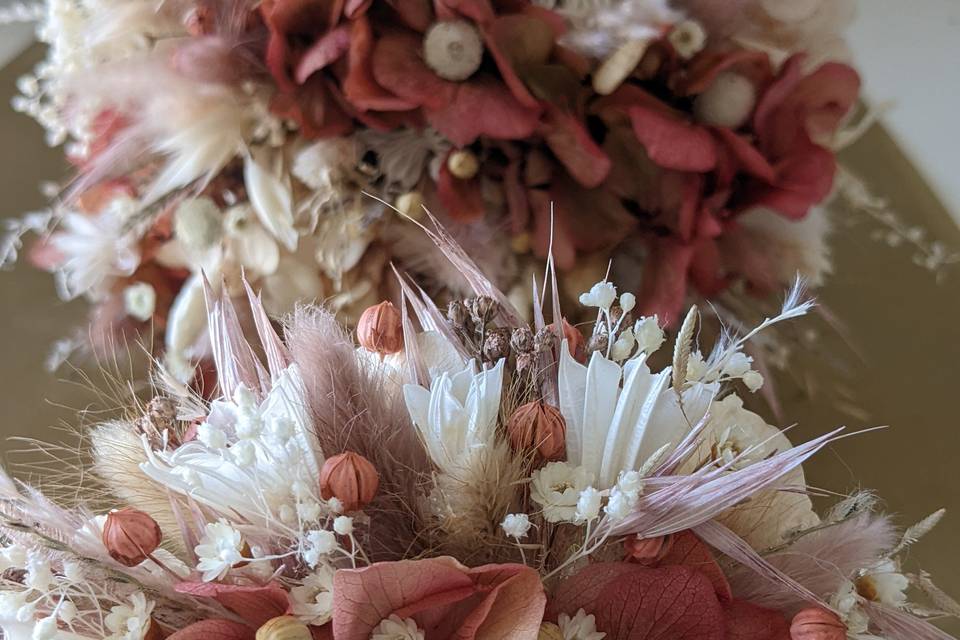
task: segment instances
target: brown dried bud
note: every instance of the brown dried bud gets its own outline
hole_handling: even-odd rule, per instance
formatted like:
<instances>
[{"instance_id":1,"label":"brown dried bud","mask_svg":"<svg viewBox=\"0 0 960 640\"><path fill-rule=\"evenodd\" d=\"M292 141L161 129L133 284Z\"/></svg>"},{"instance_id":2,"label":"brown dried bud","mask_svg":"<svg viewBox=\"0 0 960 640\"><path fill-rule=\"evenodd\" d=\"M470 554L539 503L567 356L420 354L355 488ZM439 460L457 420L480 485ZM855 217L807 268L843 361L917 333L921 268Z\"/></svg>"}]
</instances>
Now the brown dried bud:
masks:
<instances>
[{"instance_id":1,"label":"brown dried bud","mask_svg":"<svg viewBox=\"0 0 960 640\"><path fill-rule=\"evenodd\" d=\"M295 617L286 615L273 618L264 623L257 631L255 638L257 640L312 640L312 635L310 629L303 623Z\"/></svg>"},{"instance_id":2,"label":"brown dried bud","mask_svg":"<svg viewBox=\"0 0 960 640\"><path fill-rule=\"evenodd\" d=\"M125 508L111 512L107 515L102 534L102 541L109 554L113 559L127 567L134 567L145 561L158 547L162 540L162 532L156 521L146 513L132 508Z\"/></svg>"},{"instance_id":3,"label":"brown dried bud","mask_svg":"<svg viewBox=\"0 0 960 640\"><path fill-rule=\"evenodd\" d=\"M371 502L377 491L379 484L379 475L373 465L364 457L353 452L346 452L327 459L321 469L320 478L321 497L326 500L335 497L340 500L346 512L359 510Z\"/></svg>"},{"instance_id":4,"label":"brown dried bud","mask_svg":"<svg viewBox=\"0 0 960 640\"><path fill-rule=\"evenodd\" d=\"M666 555L672 547L674 538L668 535L651 538L640 538L637 536L631 536L624 540L624 545L627 556L626 560L645 565L654 565Z\"/></svg>"},{"instance_id":5,"label":"brown dried bud","mask_svg":"<svg viewBox=\"0 0 960 640\"><path fill-rule=\"evenodd\" d=\"M535 451L539 459L546 461L559 461L565 459L565 439L566 427L564 418L558 409L539 401L535 401L520 406L509 419L507 425L507 432L512 448L518 452Z\"/></svg>"},{"instance_id":6,"label":"brown dried bud","mask_svg":"<svg viewBox=\"0 0 960 640\"><path fill-rule=\"evenodd\" d=\"M469 301L469 307L474 320L480 326L484 325L494 314L498 309L499 305L494 298L487 296L480 296Z\"/></svg>"},{"instance_id":7,"label":"brown dried bud","mask_svg":"<svg viewBox=\"0 0 960 640\"><path fill-rule=\"evenodd\" d=\"M538 330L534 338L534 351L538 353L552 352L559 340L550 327L544 327Z\"/></svg>"},{"instance_id":8,"label":"brown dried bud","mask_svg":"<svg viewBox=\"0 0 960 640\"><path fill-rule=\"evenodd\" d=\"M802 610L794 616L790 629L791 640L845 640L847 636L847 627L835 614L825 609L815 607Z\"/></svg>"},{"instance_id":9,"label":"brown dried bud","mask_svg":"<svg viewBox=\"0 0 960 640\"><path fill-rule=\"evenodd\" d=\"M360 344L369 351L383 355L397 353L403 349L403 331L401 313L390 301L384 301L365 310L358 321L357 334Z\"/></svg>"},{"instance_id":10,"label":"brown dried bud","mask_svg":"<svg viewBox=\"0 0 960 640\"><path fill-rule=\"evenodd\" d=\"M470 314L465 304L460 301L451 301L448 306L447 313L447 317L450 323L457 328L461 328L465 327Z\"/></svg>"},{"instance_id":11,"label":"brown dried bud","mask_svg":"<svg viewBox=\"0 0 960 640\"><path fill-rule=\"evenodd\" d=\"M528 353L534 350L534 336L530 329L526 327L522 327L513 330L510 343L513 350L520 353Z\"/></svg>"},{"instance_id":12,"label":"brown dried bud","mask_svg":"<svg viewBox=\"0 0 960 640\"><path fill-rule=\"evenodd\" d=\"M606 353L609 342L608 336L604 333L601 333L591 336L586 345L586 353L591 354L598 351L602 353Z\"/></svg>"},{"instance_id":13,"label":"brown dried bud","mask_svg":"<svg viewBox=\"0 0 960 640\"><path fill-rule=\"evenodd\" d=\"M572 325L563 317L560 325L563 339L567 340L569 352L571 356L579 361L583 359L585 344L585 339L582 333ZM550 325L551 329L555 326Z\"/></svg>"},{"instance_id":14,"label":"brown dried bud","mask_svg":"<svg viewBox=\"0 0 960 640\"><path fill-rule=\"evenodd\" d=\"M540 627L537 640L564 640L564 634L558 625L548 622L543 622Z\"/></svg>"},{"instance_id":15,"label":"brown dried bud","mask_svg":"<svg viewBox=\"0 0 960 640\"><path fill-rule=\"evenodd\" d=\"M496 362L502 358L507 358L510 354L510 344L511 342L509 330L501 328L490 331L486 336L483 347L483 357L485 362Z\"/></svg>"},{"instance_id":16,"label":"brown dried bud","mask_svg":"<svg viewBox=\"0 0 960 640\"><path fill-rule=\"evenodd\" d=\"M146 632L143 637L143 640L163 640L168 636L152 616L148 623Z\"/></svg>"}]
</instances>

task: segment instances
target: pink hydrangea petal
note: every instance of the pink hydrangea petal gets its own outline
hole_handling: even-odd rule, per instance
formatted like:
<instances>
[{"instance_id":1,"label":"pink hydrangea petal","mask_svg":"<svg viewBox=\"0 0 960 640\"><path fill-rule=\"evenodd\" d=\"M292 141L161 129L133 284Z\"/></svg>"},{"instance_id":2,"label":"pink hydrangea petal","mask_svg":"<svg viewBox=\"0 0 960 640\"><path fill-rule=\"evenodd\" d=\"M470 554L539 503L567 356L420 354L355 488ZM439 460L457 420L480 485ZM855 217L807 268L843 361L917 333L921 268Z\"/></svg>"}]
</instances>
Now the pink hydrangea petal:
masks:
<instances>
[{"instance_id":1,"label":"pink hydrangea petal","mask_svg":"<svg viewBox=\"0 0 960 640\"><path fill-rule=\"evenodd\" d=\"M397 14L400 21L410 28L420 32L425 32L434 21L434 12L430 0L387 0L387 2Z\"/></svg>"},{"instance_id":2,"label":"pink hydrangea petal","mask_svg":"<svg viewBox=\"0 0 960 640\"><path fill-rule=\"evenodd\" d=\"M195 623L169 636L167 640L255 640L255 630L245 625L228 620L212 619Z\"/></svg>"},{"instance_id":3,"label":"pink hydrangea petal","mask_svg":"<svg viewBox=\"0 0 960 640\"><path fill-rule=\"evenodd\" d=\"M360 111L406 111L416 107L417 103L398 97L378 84L374 77L372 62L374 46L372 29L366 16L361 16L352 22L350 36L347 73L342 82L342 91L347 100Z\"/></svg>"},{"instance_id":4,"label":"pink hydrangea petal","mask_svg":"<svg viewBox=\"0 0 960 640\"><path fill-rule=\"evenodd\" d=\"M489 0L434 0L434 5L437 16L441 19L454 19L460 17L465 17L481 24L485 24L493 20L496 16Z\"/></svg>"},{"instance_id":5,"label":"pink hydrangea petal","mask_svg":"<svg viewBox=\"0 0 960 640\"><path fill-rule=\"evenodd\" d=\"M541 65L548 61L556 39L556 34L551 24L534 16L521 14L511 14L497 17L482 31L487 50L495 62L505 83L520 103L533 108L538 107L539 102L528 89L517 71L531 65Z\"/></svg>"},{"instance_id":6,"label":"pink hydrangea petal","mask_svg":"<svg viewBox=\"0 0 960 640\"><path fill-rule=\"evenodd\" d=\"M493 77L482 74L455 86L453 98L445 105L438 108L427 107L427 118L434 127L455 144L459 146L469 145L482 135L495 139L508 140L525 139L533 135L539 122L539 110L530 109L519 103L510 91Z\"/></svg>"},{"instance_id":7,"label":"pink hydrangea petal","mask_svg":"<svg viewBox=\"0 0 960 640\"><path fill-rule=\"evenodd\" d=\"M803 219L813 206L824 201L831 193L836 170L836 159L831 151L809 143L805 149L783 160L776 166L777 176L772 185L755 187L749 195L743 208L764 207L774 210L789 218L796 219Z\"/></svg>"},{"instance_id":8,"label":"pink hydrangea petal","mask_svg":"<svg viewBox=\"0 0 960 640\"><path fill-rule=\"evenodd\" d=\"M609 176L612 161L590 136L584 124L572 114L559 108L551 106L547 108L544 123L544 138L548 146L578 183L586 187L597 187Z\"/></svg>"},{"instance_id":9,"label":"pink hydrangea petal","mask_svg":"<svg viewBox=\"0 0 960 640\"><path fill-rule=\"evenodd\" d=\"M295 80L301 84L313 73L326 67L342 57L350 47L351 29L349 25L341 25L325 34L312 45L305 53L297 65L295 73Z\"/></svg>"},{"instance_id":10,"label":"pink hydrangea petal","mask_svg":"<svg viewBox=\"0 0 960 640\"><path fill-rule=\"evenodd\" d=\"M437 195L447 214L454 220L465 223L473 222L482 218L485 213L485 205L482 195L479 176L469 180L457 178L450 171L445 162L441 167L437 183Z\"/></svg>"},{"instance_id":11,"label":"pink hydrangea petal","mask_svg":"<svg viewBox=\"0 0 960 640\"><path fill-rule=\"evenodd\" d=\"M722 602L731 602L733 598L729 584L709 548L692 531L683 531L674 535L673 543L669 550L660 561L659 566L682 565L698 571L706 577L714 588L718 599Z\"/></svg>"},{"instance_id":12,"label":"pink hydrangea petal","mask_svg":"<svg viewBox=\"0 0 960 640\"><path fill-rule=\"evenodd\" d=\"M432 109L440 109L450 104L456 93L458 84L441 79L426 65L421 56L421 39L409 33L390 33L378 39L374 45L372 59L372 76L378 84L405 101Z\"/></svg>"},{"instance_id":13,"label":"pink hydrangea petal","mask_svg":"<svg viewBox=\"0 0 960 640\"><path fill-rule=\"evenodd\" d=\"M538 573L522 565L490 565L469 569L452 558L442 557L422 560L379 563L359 570L340 570L335 575L333 633L338 640L367 640L372 630L384 619L394 614L404 617L414 617L429 637L450 637L462 640L492 640L510 636L503 632L509 628L522 629L520 637L536 633L543 613L545 597Z\"/></svg>"},{"instance_id":14,"label":"pink hydrangea petal","mask_svg":"<svg viewBox=\"0 0 960 640\"><path fill-rule=\"evenodd\" d=\"M657 315L664 324L671 326L677 321L685 300L688 280L688 271L695 252L693 246L668 239L662 239L653 243L645 265L641 289L638 295L638 311L643 315Z\"/></svg>"},{"instance_id":15,"label":"pink hydrangea petal","mask_svg":"<svg viewBox=\"0 0 960 640\"><path fill-rule=\"evenodd\" d=\"M772 80L773 68L767 53L762 51L745 49L735 49L733 50L709 50L700 54L690 63L685 77L677 88L682 95L695 95L703 92L711 86L719 74L725 71L735 72L748 78L758 88L764 87Z\"/></svg>"},{"instance_id":16,"label":"pink hydrangea petal","mask_svg":"<svg viewBox=\"0 0 960 640\"><path fill-rule=\"evenodd\" d=\"M773 182L775 178L775 171L773 167L763 154L743 136L725 128L712 128L712 133L721 140L724 146L737 162L737 168L765 182Z\"/></svg>"},{"instance_id":17,"label":"pink hydrangea petal","mask_svg":"<svg viewBox=\"0 0 960 640\"><path fill-rule=\"evenodd\" d=\"M629 108L629 114L635 135L643 146L654 163L666 169L702 173L711 171L717 164L716 144L707 129L698 126L644 105L635 105Z\"/></svg>"},{"instance_id":18,"label":"pink hydrangea petal","mask_svg":"<svg viewBox=\"0 0 960 640\"><path fill-rule=\"evenodd\" d=\"M222 584L218 583L184 582L175 586L176 592L198 597L211 598L242 618L247 624L256 629L272 618L286 614L290 608L286 590L282 586L275 584L263 586L246 586Z\"/></svg>"}]
</instances>

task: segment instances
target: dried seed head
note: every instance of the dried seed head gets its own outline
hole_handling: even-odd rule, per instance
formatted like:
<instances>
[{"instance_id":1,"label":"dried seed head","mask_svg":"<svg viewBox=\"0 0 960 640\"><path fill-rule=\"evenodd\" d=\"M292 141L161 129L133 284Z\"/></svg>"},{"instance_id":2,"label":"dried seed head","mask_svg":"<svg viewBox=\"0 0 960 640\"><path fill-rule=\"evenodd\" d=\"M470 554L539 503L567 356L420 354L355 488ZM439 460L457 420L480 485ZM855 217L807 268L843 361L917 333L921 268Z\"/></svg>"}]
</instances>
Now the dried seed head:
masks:
<instances>
[{"instance_id":1,"label":"dried seed head","mask_svg":"<svg viewBox=\"0 0 960 640\"><path fill-rule=\"evenodd\" d=\"M824 609L815 607L802 610L794 616L790 629L791 640L845 640L847 636L847 629L845 624L833 613Z\"/></svg>"},{"instance_id":2,"label":"dried seed head","mask_svg":"<svg viewBox=\"0 0 960 640\"><path fill-rule=\"evenodd\" d=\"M109 554L113 559L127 567L135 567L145 561L159 546L162 540L162 532L156 521L147 513L131 508L112 511L107 515L102 534L102 541Z\"/></svg>"},{"instance_id":3,"label":"dried seed head","mask_svg":"<svg viewBox=\"0 0 960 640\"><path fill-rule=\"evenodd\" d=\"M535 401L520 406L508 420L507 431L512 448L517 452L535 452L540 461L557 461L565 459L566 450L565 445L566 426L564 418L558 409L539 401Z\"/></svg>"},{"instance_id":4,"label":"dried seed head","mask_svg":"<svg viewBox=\"0 0 960 640\"><path fill-rule=\"evenodd\" d=\"M365 310L358 321L357 334L360 344L369 351L383 355L397 353L403 349L403 333L401 313L390 301L384 301Z\"/></svg>"},{"instance_id":5,"label":"dried seed head","mask_svg":"<svg viewBox=\"0 0 960 640\"><path fill-rule=\"evenodd\" d=\"M372 501L379 486L379 474L371 463L364 457L353 452L346 452L327 459L322 467L320 475L320 486L322 499L328 500L335 497L343 504L344 511L348 512L360 510Z\"/></svg>"},{"instance_id":6,"label":"dried seed head","mask_svg":"<svg viewBox=\"0 0 960 640\"><path fill-rule=\"evenodd\" d=\"M483 360L489 362L496 362L502 358L507 358L510 354L510 345L511 341L509 329L498 328L491 331L486 336L483 347Z\"/></svg>"},{"instance_id":7,"label":"dried seed head","mask_svg":"<svg viewBox=\"0 0 960 640\"><path fill-rule=\"evenodd\" d=\"M515 352L522 353L528 353L533 351L535 345L533 333L528 327L522 327L513 330L510 342L512 348Z\"/></svg>"}]
</instances>

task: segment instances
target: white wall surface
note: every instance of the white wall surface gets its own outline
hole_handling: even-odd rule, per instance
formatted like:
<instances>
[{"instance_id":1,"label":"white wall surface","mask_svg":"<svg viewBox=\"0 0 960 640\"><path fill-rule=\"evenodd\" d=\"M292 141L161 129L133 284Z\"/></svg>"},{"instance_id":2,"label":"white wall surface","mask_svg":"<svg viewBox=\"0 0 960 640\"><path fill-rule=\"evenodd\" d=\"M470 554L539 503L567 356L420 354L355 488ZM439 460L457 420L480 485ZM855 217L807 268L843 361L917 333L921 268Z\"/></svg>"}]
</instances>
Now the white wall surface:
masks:
<instances>
[{"instance_id":1,"label":"white wall surface","mask_svg":"<svg viewBox=\"0 0 960 640\"><path fill-rule=\"evenodd\" d=\"M860 17L850 35L857 63L865 79L866 95L873 104L893 100L893 108L886 114L884 121L903 149L919 168L955 219L960 223L960 0L860 0Z\"/></svg>"}]
</instances>

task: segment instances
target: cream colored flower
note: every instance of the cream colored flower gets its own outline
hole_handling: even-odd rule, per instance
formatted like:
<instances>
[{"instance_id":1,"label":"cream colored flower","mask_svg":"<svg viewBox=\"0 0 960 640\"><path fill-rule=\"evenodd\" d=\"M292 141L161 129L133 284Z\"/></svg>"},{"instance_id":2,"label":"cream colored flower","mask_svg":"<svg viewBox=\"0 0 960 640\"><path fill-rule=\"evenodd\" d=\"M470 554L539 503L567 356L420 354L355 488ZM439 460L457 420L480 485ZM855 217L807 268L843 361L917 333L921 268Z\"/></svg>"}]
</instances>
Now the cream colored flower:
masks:
<instances>
[{"instance_id":1,"label":"cream colored flower","mask_svg":"<svg viewBox=\"0 0 960 640\"><path fill-rule=\"evenodd\" d=\"M571 465L565 462L551 462L533 473L531 481L531 499L541 506L545 519L550 522L571 522L577 519L578 504L581 494L593 481L593 476L585 468Z\"/></svg>"}]
</instances>

